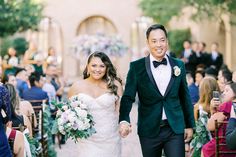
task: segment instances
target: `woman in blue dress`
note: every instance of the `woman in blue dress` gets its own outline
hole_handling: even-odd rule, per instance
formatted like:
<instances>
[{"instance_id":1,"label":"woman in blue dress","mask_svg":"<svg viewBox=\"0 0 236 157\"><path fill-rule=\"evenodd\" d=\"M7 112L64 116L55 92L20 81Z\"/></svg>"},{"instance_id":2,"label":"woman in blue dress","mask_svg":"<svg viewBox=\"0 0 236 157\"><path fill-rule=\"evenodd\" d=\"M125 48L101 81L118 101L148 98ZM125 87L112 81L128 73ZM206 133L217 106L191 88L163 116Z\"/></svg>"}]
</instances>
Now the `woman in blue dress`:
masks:
<instances>
[{"instance_id":1,"label":"woman in blue dress","mask_svg":"<svg viewBox=\"0 0 236 157\"><path fill-rule=\"evenodd\" d=\"M4 125L9 121L11 116L10 107L10 103L8 91L1 85L0 86L0 119L0 157L12 157L10 148L8 142L5 132Z\"/></svg>"}]
</instances>

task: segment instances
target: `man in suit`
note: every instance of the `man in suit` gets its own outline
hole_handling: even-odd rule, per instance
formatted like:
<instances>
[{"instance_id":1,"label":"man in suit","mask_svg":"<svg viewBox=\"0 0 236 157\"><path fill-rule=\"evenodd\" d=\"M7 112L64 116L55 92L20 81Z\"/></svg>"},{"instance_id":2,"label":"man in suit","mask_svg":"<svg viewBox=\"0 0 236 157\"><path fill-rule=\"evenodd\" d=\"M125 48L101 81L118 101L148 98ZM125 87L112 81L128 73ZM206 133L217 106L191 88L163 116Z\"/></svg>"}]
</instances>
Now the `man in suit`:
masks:
<instances>
[{"instance_id":1,"label":"man in suit","mask_svg":"<svg viewBox=\"0 0 236 157\"><path fill-rule=\"evenodd\" d=\"M138 93L139 100L138 115L138 133L142 149L143 157L161 157L163 148L167 157L185 157L185 149L184 151L185 142L189 142L192 137L194 124L193 108L190 97L186 81L186 79L184 63L178 59L173 58L166 55L168 44L167 33L163 25L156 24L151 26L146 30L147 44L150 50L150 55L131 63L127 78L124 94L121 99L120 115L119 119L120 123L120 136L125 137L130 133L130 121L129 114L132 108L132 104L135 100L136 93Z\"/></svg>"},{"instance_id":2,"label":"man in suit","mask_svg":"<svg viewBox=\"0 0 236 157\"><path fill-rule=\"evenodd\" d=\"M209 55L208 54L207 64L208 62L208 67L213 66L218 70L216 71L219 71L223 63L223 55L219 52L218 47L219 49L219 44L217 42L213 42L215 43L212 43L211 47L211 51Z\"/></svg>"}]
</instances>

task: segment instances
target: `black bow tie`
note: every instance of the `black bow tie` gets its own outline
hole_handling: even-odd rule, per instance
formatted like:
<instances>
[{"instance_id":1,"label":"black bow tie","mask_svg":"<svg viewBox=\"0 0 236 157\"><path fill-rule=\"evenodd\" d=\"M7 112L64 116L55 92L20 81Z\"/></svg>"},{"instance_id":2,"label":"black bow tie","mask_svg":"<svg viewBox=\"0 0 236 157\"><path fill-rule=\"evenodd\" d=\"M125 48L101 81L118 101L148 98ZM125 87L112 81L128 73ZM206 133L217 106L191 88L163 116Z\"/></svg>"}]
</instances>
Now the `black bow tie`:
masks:
<instances>
[{"instance_id":1,"label":"black bow tie","mask_svg":"<svg viewBox=\"0 0 236 157\"><path fill-rule=\"evenodd\" d=\"M159 65L164 64L162 65L167 65L167 61L166 58L162 58L164 59L160 62L157 61L153 61L153 64L156 69Z\"/></svg>"}]
</instances>

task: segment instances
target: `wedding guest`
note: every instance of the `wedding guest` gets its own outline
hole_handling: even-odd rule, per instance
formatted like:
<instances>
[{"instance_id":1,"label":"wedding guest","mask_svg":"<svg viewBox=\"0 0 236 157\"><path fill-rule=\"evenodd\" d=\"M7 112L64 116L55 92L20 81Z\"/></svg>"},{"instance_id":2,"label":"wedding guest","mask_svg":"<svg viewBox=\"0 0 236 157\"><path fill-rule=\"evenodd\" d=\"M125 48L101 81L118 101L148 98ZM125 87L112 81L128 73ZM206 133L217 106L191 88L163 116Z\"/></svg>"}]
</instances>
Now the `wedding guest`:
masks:
<instances>
[{"instance_id":1,"label":"wedding guest","mask_svg":"<svg viewBox=\"0 0 236 157\"><path fill-rule=\"evenodd\" d=\"M199 87L200 84L202 80L205 76L204 70L197 70L195 73L195 85Z\"/></svg>"},{"instance_id":2,"label":"wedding guest","mask_svg":"<svg viewBox=\"0 0 236 157\"><path fill-rule=\"evenodd\" d=\"M125 137L130 133L131 127L129 114L130 112L137 93L139 97L138 120L138 133L142 149L143 157L161 157L163 148L166 156L181 157L185 156L185 142L189 142L192 137L194 124L193 107L187 85L185 67L184 63L180 60L166 55L168 44L167 32L164 26L159 24L154 24L147 29L146 34L146 42L150 51L150 55L135 61L131 62L129 71L127 76L124 94L121 99L120 115L119 119L120 125L120 136Z\"/></svg>"},{"instance_id":3,"label":"wedding guest","mask_svg":"<svg viewBox=\"0 0 236 157\"><path fill-rule=\"evenodd\" d=\"M8 50L8 54L4 56L3 64L4 74L5 76L9 74L15 74L16 71L19 65L19 60L17 56L16 55L16 50L12 47L11 46Z\"/></svg>"},{"instance_id":4,"label":"wedding guest","mask_svg":"<svg viewBox=\"0 0 236 157\"><path fill-rule=\"evenodd\" d=\"M211 115L211 116L207 123L207 127L209 131L214 131L215 129L215 120L221 122L225 121L226 122L229 120L231 112L232 105L235 101L236 103L236 83L234 83L226 85L225 89L222 95L223 101L224 103L219 106L217 111ZM216 140L217 139L213 138L211 140L202 147L202 157L214 157L216 152ZM220 126L219 131L219 136L225 136L224 133L225 128L226 130L226 124L225 126L224 124ZM222 155L222 157L235 157L235 154L225 154L227 155ZM220 150L229 151L229 149L225 146L221 146ZM220 139L220 143L225 143L226 141L222 139L221 141ZM215 108L215 104L211 104L212 107L214 105Z\"/></svg>"},{"instance_id":5,"label":"wedding guest","mask_svg":"<svg viewBox=\"0 0 236 157\"><path fill-rule=\"evenodd\" d=\"M190 40L186 40L186 42L185 40L183 44L184 50L183 52L182 52L180 57L181 59L185 64L186 70L187 72L191 72L193 75L196 69L197 63L197 59L196 52L193 51L191 47L191 42Z\"/></svg>"},{"instance_id":6,"label":"wedding guest","mask_svg":"<svg viewBox=\"0 0 236 157\"><path fill-rule=\"evenodd\" d=\"M227 146L229 149L236 150L236 102L234 102L232 106L231 111L229 122L227 126L226 135L226 140Z\"/></svg>"},{"instance_id":7,"label":"wedding guest","mask_svg":"<svg viewBox=\"0 0 236 157\"><path fill-rule=\"evenodd\" d=\"M23 61L24 65L31 64L34 66L36 72L40 74L41 76L44 72L44 58L42 54L40 53L39 52L37 46L35 42L31 41L29 44L29 48L26 51L24 55Z\"/></svg>"},{"instance_id":8,"label":"wedding guest","mask_svg":"<svg viewBox=\"0 0 236 157\"><path fill-rule=\"evenodd\" d=\"M78 81L73 84L68 93L68 96L71 97L76 95L88 106L90 113L93 117L95 123L94 127L97 133L86 139L82 139L78 144L79 149L77 156L80 157L93 157L98 156L117 157L121 157L121 144L120 137L118 131L118 115L120 103L120 98L122 94L122 89L121 80L122 79L118 78L116 70L108 56L102 52L93 52L88 58L87 64L85 69L83 73L83 80Z\"/></svg>"},{"instance_id":9,"label":"wedding guest","mask_svg":"<svg viewBox=\"0 0 236 157\"><path fill-rule=\"evenodd\" d=\"M17 84L16 78L14 74L9 74L6 76L4 76L3 81L4 84L8 83L11 84L16 88Z\"/></svg>"},{"instance_id":10,"label":"wedding guest","mask_svg":"<svg viewBox=\"0 0 236 157\"><path fill-rule=\"evenodd\" d=\"M11 114L10 103L9 94L6 88L0 83L0 140L0 157L12 157L10 148L8 142L4 127L11 119Z\"/></svg>"},{"instance_id":11,"label":"wedding guest","mask_svg":"<svg viewBox=\"0 0 236 157\"><path fill-rule=\"evenodd\" d=\"M210 109L210 103L212 99L213 91L219 91L219 88L216 79L215 79L212 77L206 77L200 82L199 93L200 97L198 102L194 105L194 116L196 123L196 130L199 130L194 133L194 137L190 144L193 154L194 157L200 157L201 155L201 150L202 146L208 142L212 137L210 133L206 127L208 119L209 119L211 114Z\"/></svg>"},{"instance_id":12,"label":"wedding guest","mask_svg":"<svg viewBox=\"0 0 236 157\"><path fill-rule=\"evenodd\" d=\"M42 90L43 84L44 82L42 76L41 76L37 73L33 73L29 78L29 80L31 88L28 89L23 92L22 98L25 100L48 100L48 97L46 92Z\"/></svg>"},{"instance_id":13,"label":"wedding guest","mask_svg":"<svg viewBox=\"0 0 236 157\"><path fill-rule=\"evenodd\" d=\"M17 157L22 157L26 156L25 153L24 137L23 133L20 132L20 131L12 129L12 127L11 123L8 124L6 128L6 132L8 139L9 145L10 143L11 153L8 155L12 154L12 156Z\"/></svg>"},{"instance_id":14,"label":"wedding guest","mask_svg":"<svg viewBox=\"0 0 236 157\"><path fill-rule=\"evenodd\" d=\"M199 99L199 89L194 82L194 80L191 73L187 73L186 75L187 85L188 83L188 88L191 99L192 104L195 105Z\"/></svg>"},{"instance_id":15,"label":"wedding guest","mask_svg":"<svg viewBox=\"0 0 236 157\"><path fill-rule=\"evenodd\" d=\"M219 44L217 42L213 42L211 46L211 51L209 55L208 54L207 65L208 67L213 66L214 66L217 71L218 72L223 63L223 55L219 52L218 48L219 50Z\"/></svg>"},{"instance_id":16,"label":"wedding guest","mask_svg":"<svg viewBox=\"0 0 236 157\"><path fill-rule=\"evenodd\" d=\"M55 49L54 47L50 47L48 50L48 55L46 59L47 65L53 65L57 66L58 65L58 61Z\"/></svg>"},{"instance_id":17,"label":"wedding guest","mask_svg":"<svg viewBox=\"0 0 236 157\"><path fill-rule=\"evenodd\" d=\"M232 77L232 81L235 82L236 82L236 70L234 71L233 72Z\"/></svg>"},{"instance_id":18,"label":"wedding guest","mask_svg":"<svg viewBox=\"0 0 236 157\"><path fill-rule=\"evenodd\" d=\"M31 138L32 136L32 128L31 123L26 115L23 115L19 114L19 109L20 111L19 107L20 107L19 105L20 101L19 103L19 98L13 85L9 84L5 84L4 86L5 86L9 93L10 97L11 110L12 120L12 126L15 127L19 127L20 125L22 126L26 126L26 130L27 129L29 130L29 134Z\"/></svg>"},{"instance_id":19,"label":"wedding guest","mask_svg":"<svg viewBox=\"0 0 236 157\"><path fill-rule=\"evenodd\" d=\"M20 97L21 98L23 97L23 93L24 91L29 89L29 86L27 82L28 82L28 76L26 70L22 68L23 69L18 69L18 71L16 73L16 79L17 83L16 87L18 94Z\"/></svg>"}]
</instances>

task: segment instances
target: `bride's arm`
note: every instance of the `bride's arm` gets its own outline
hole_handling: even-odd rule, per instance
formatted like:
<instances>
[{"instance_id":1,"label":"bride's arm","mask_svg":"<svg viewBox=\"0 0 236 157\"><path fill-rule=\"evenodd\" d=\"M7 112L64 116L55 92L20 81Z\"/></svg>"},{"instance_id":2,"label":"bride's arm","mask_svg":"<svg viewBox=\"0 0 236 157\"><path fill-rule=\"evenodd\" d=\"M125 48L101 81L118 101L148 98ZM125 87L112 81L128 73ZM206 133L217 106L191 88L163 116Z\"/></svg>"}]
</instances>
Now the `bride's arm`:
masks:
<instances>
[{"instance_id":1,"label":"bride's arm","mask_svg":"<svg viewBox=\"0 0 236 157\"><path fill-rule=\"evenodd\" d=\"M69 98L74 95L78 94L79 88L79 82L77 82L73 84L70 88L68 92L68 96L67 94L68 98Z\"/></svg>"},{"instance_id":2,"label":"bride's arm","mask_svg":"<svg viewBox=\"0 0 236 157\"><path fill-rule=\"evenodd\" d=\"M117 100L115 106L116 104L115 108L116 106L116 112L119 113L120 103L121 98L123 94L123 88L120 82L116 81L115 82L115 83L118 88L117 93L119 97Z\"/></svg>"}]
</instances>

